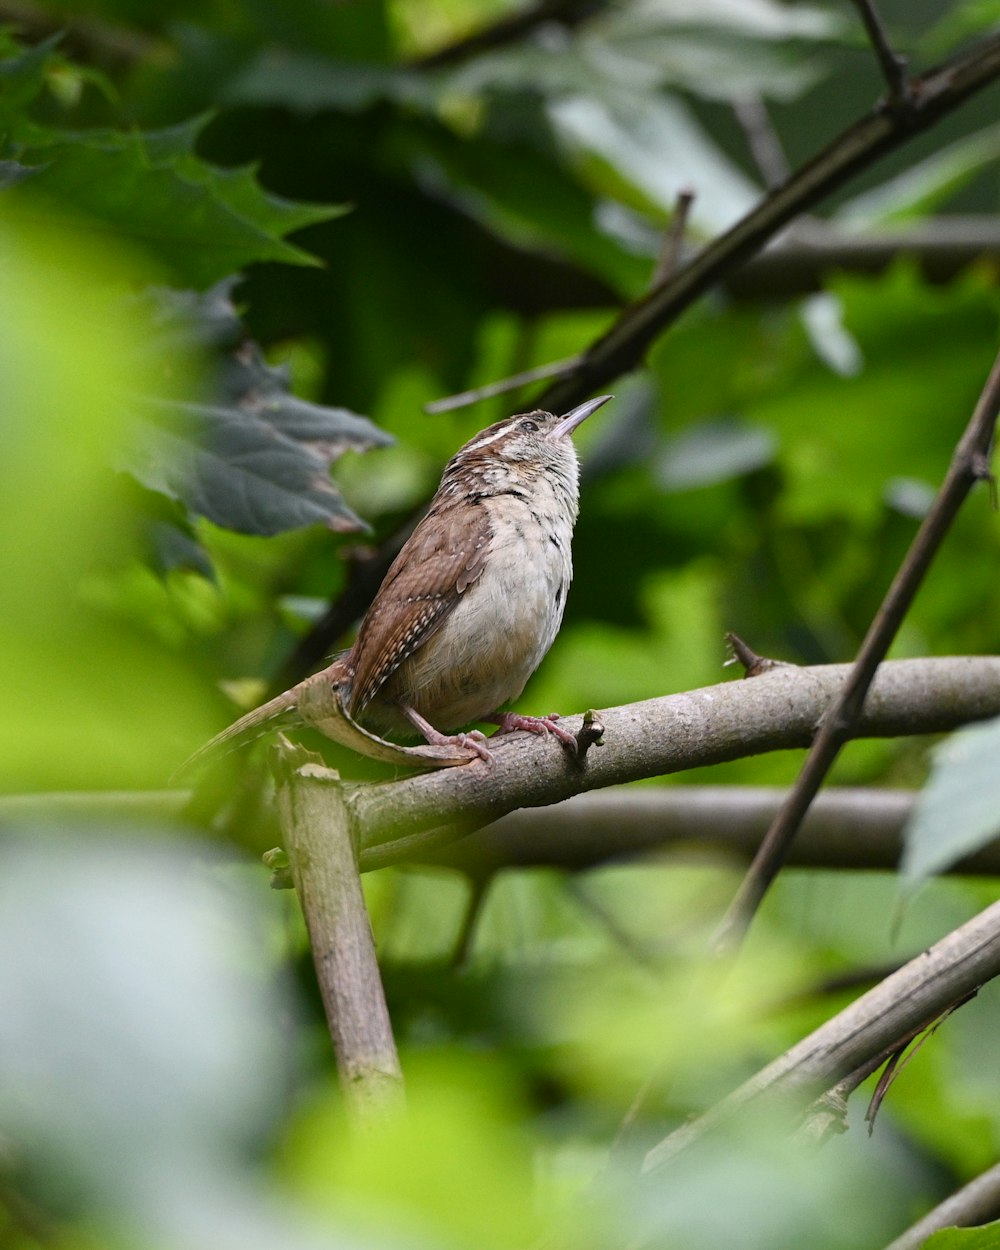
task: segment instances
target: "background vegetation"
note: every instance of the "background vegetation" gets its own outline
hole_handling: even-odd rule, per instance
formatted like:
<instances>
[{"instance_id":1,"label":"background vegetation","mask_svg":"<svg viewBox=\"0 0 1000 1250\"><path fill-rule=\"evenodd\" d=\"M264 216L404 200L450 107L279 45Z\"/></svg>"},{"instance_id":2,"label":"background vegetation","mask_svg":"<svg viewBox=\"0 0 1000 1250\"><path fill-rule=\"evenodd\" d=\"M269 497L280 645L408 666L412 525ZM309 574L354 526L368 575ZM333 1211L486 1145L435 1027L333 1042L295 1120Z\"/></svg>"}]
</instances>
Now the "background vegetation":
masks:
<instances>
[{"instance_id":1,"label":"background vegetation","mask_svg":"<svg viewBox=\"0 0 1000 1250\"><path fill-rule=\"evenodd\" d=\"M944 1024L894 1084L869 1138L853 1105L850 1131L814 1152L756 1119L704 1149L658 1186L639 1184L642 1153L877 980L996 897L989 877L937 880L906 901L888 871L784 871L723 994L705 993L707 939L740 878L737 860L673 853L579 872L520 868L473 882L452 869L387 868L364 879L408 1091L408 1112L360 1138L348 1133L295 896L270 892L257 858L278 840L254 763L239 761L213 794L170 821L161 791L183 756L240 711L302 676L345 641L394 546L464 438L541 394L538 385L430 416L424 403L578 354L648 289L683 187L693 191L684 255L733 224L779 178L870 109L886 89L853 5L720 0L542 4L525 13L501 1L78 2L0 5L0 239L4 455L0 460L3 819L0 999L0 1244L7 1246L525 1246L555 1236L575 1246L876 1247L1000 1156L999 1003L994 985ZM794 226L777 251L732 272L653 343L643 367L613 382L616 399L579 434L584 471L574 584L561 636L519 705L527 713L607 707L722 681L726 629L781 660L814 664L850 659L937 486L998 348L996 88L893 151ZM1000 526L983 489L969 501L904 626L895 656L1000 653ZM893 41L917 73L987 35L999 16L993 3L883 4ZM838 784L918 788L929 769L927 740L853 742L833 773ZM795 779L800 753L780 752L685 774L677 783L783 784ZM647 1081L643 1109L608 1160L628 1106ZM349 777L378 777L373 765L328 752Z\"/></svg>"}]
</instances>

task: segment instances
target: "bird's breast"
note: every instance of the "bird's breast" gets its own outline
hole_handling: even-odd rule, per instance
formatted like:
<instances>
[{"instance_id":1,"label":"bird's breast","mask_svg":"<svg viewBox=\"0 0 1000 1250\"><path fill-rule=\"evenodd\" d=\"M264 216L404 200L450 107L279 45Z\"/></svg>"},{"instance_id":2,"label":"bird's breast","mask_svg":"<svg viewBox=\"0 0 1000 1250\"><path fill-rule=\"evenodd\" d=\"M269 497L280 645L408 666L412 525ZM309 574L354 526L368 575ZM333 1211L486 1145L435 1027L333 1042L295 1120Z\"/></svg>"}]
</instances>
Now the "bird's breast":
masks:
<instances>
[{"instance_id":1,"label":"bird's breast","mask_svg":"<svg viewBox=\"0 0 1000 1250\"><path fill-rule=\"evenodd\" d=\"M451 729L480 719L518 696L548 650L559 629L572 576L571 543L574 517L564 508L506 499L492 510L490 548L480 577L463 592L441 629L402 666L394 683L393 696L417 709L438 729Z\"/></svg>"}]
</instances>

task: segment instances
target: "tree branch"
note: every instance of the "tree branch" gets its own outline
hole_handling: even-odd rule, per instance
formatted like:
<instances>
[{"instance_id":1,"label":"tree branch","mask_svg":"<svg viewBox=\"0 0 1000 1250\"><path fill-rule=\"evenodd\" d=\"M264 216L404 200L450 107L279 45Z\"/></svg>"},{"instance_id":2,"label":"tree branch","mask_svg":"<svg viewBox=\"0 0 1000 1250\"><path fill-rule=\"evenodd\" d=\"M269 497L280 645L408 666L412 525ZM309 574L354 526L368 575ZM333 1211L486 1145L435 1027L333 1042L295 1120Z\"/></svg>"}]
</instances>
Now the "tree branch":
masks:
<instances>
[{"instance_id":1,"label":"tree branch","mask_svg":"<svg viewBox=\"0 0 1000 1250\"><path fill-rule=\"evenodd\" d=\"M877 275L902 256L914 259L928 282L947 282L980 258L995 263L1000 256L1000 229L992 216L954 215L934 218L903 229L874 229L858 234L837 223L812 219L797 222L793 230L725 278L726 289L734 298L778 300L819 290L831 270Z\"/></svg>"},{"instance_id":2,"label":"tree branch","mask_svg":"<svg viewBox=\"0 0 1000 1250\"><path fill-rule=\"evenodd\" d=\"M402 1077L376 958L372 933L360 884L350 816L337 775L313 762L301 762L308 754L287 744L281 750L278 798L282 828L296 889L308 929L311 948L337 1061L339 1077L347 1108L359 1125L379 1120L402 1096Z\"/></svg>"},{"instance_id":3,"label":"tree branch","mask_svg":"<svg viewBox=\"0 0 1000 1250\"><path fill-rule=\"evenodd\" d=\"M845 684L825 712L802 771L766 835L721 925L715 943L720 951L734 950L743 938L769 886L780 869L792 839L844 743L849 740L862 713L867 692L939 548L972 486L986 475L990 448L1000 404L1000 357L998 353L972 417L960 439L943 482L869 628Z\"/></svg>"},{"instance_id":4,"label":"tree branch","mask_svg":"<svg viewBox=\"0 0 1000 1250\"><path fill-rule=\"evenodd\" d=\"M795 217L812 208L887 153L901 147L911 136L931 127L1000 75L1000 35L995 33L910 84L911 107L900 113L881 105L836 138L811 161L761 201L759 205L679 269L671 280L624 308L612 327L585 351L579 366L568 376L546 389L538 405L551 411L564 411L638 365L652 341L703 293L724 279Z\"/></svg>"},{"instance_id":5,"label":"tree branch","mask_svg":"<svg viewBox=\"0 0 1000 1250\"><path fill-rule=\"evenodd\" d=\"M648 1152L642 1169L647 1174L659 1174L676 1156L749 1107L786 1106L791 1115L801 1115L804 1100L815 1096L879 1056L888 1057L902 1041L934 1022L942 1013L1000 973L1000 903L995 903L881 982L750 1079L704 1115L674 1131Z\"/></svg>"},{"instance_id":6,"label":"tree branch","mask_svg":"<svg viewBox=\"0 0 1000 1250\"><path fill-rule=\"evenodd\" d=\"M848 666L782 667L756 677L602 711L605 745L591 748L582 767L570 761L558 743L522 733L494 741L494 764L478 763L381 784L346 786L346 799L361 838L361 866L369 869L453 840L518 808L547 805L585 791L779 749L802 747L810 743L817 723L850 670ZM948 731L962 724L1000 714L1000 657L957 657L945 659L897 660L881 666L857 731L857 736L901 736Z\"/></svg>"},{"instance_id":7,"label":"tree branch","mask_svg":"<svg viewBox=\"0 0 1000 1250\"><path fill-rule=\"evenodd\" d=\"M757 786L674 786L612 788L578 795L552 807L521 809L451 845L411 856L412 861L456 868L474 878L510 867L553 867L580 870L672 848L699 860L718 860L720 856L746 861L752 857L787 792L784 788ZM810 810L788 861L799 866L852 869L895 869L901 848L901 833L916 800L913 791L843 787L821 793ZM1000 839L974 857L951 867L953 871L1000 873Z\"/></svg>"}]
</instances>

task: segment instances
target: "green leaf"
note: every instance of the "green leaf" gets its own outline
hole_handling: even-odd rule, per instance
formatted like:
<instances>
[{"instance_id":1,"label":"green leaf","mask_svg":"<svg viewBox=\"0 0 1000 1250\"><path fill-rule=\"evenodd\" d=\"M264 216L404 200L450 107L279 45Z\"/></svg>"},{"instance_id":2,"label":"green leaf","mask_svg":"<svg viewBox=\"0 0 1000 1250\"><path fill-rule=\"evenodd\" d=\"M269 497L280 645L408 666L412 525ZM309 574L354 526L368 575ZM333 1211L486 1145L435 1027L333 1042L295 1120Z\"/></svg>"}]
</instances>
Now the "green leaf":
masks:
<instances>
[{"instance_id":1,"label":"green leaf","mask_svg":"<svg viewBox=\"0 0 1000 1250\"><path fill-rule=\"evenodd\" d=\"M1000 137L995 126L990 126L950 144L879 185L851 199L838 211L837 218L859 229L920 219L933 211L985 169L994 166L1000 153Z\"/></svg>"},{"instance_id":2,"label":"green leaf","mask_svg":"<svg viewBox=\"0 0 1000 1250\"><path fill-rule=\"evenodd\" d=\"M267 49L229 82L222 93L222 102L231 105L276 105L307 114L328 110L351 113L363 111L381 100L396 100L429 107L437 97L433 81L424 75L396 67L281 50Z\"/></svg>"},{"instance_id":3,"label":"green leaf","mask_svg":"<svg viewBox=\"0 0 1000 1250\"><path fill-rule=\"evenodd\" d=\"M0 378L8 414L0 470L0 526L18 540L0 545L0 583L5 588L0 643L5 660L0 677L0 752L5 762L2 789L109 788L161 784L171 767L211 724L206 698L185 662L166 653L149 631L108 611L98 584L108 568L130 567L142 545L136 522L107 468L112 449L128 439L122 379L143 391L155 384L148 355L149 326L134 311L124 316L120 299L110 299L107 287L124 280L113 253L97 248L75 250L55 235L15 230L6 222L0 234L0 254L5 280L0 286L0 310L7 334L0 355Z\"/></svg>"},{"instance_id":4,"label":"green leaf","mask_svg":"<svg viewBox=\"0 0 1000 1250\"><path fill-rule=\"evenodd\" d=\"M600 99L589 92L551 102L549 113L561 144L581 162L591 161L587 176L596 189L623 199L631 188L634 205L669 213L674 210L679 192L685 185L698 188L689 216L695 229L711 232L725 228L755 203L759 193L751 180L721 152L680 100L660 95L641 99L631 89L606 90ZM616 179L609 180L607 171L612 171Z\"/></svg>"},{"instance_id":5,"label":"green leaf","mask_svg":"<svg viewBox=\"0 0 1000 1250\"><path fill-rule=\"evenodd\" d=\"M134 403L140 418L121 467L147 489L183 503L188 510L226 528L254 535L270 535L318 522L338 531L356 531L367 527L346 504L329 476L329 466L347 450L363 451L395 441L366 418L344 409L319 405L292 395L286 369L268 366L258 345L247 339L230 295L237 278L229 278L203 293L151 288L138 307L156 322L160 338L153 348L167 364L198 349L222 350L211 362L211 379L200 395L140 396Z\"/></svg>"},{"instance_id":6,"label":"green leaf","mask_svg":"<svg viewBox=\"0 0 1000 1250\"><path fill-rule=\"evenodd\" d=\"M247 405L213 406L170 401L146 400L140 410L147 417L129 455L131 470L143 485L183 501L193 511L219 525L248 534L268 535L319 522L339 531L364 530L365 524L349 509L327 473L331 459L348 447L371 446L379 439L364 432L369 423L344 409L326 409L299 401L294 404L266 401L256 414ZM332 449L328 456L317 450L324 442ZM281 432L283 423L292 433Z\"/></svg>"},{"instance_id":7,"label":"green leaf","mask_svg":"<svg viewBox=\"0 0 1000 1250\"><path fill-rule=\"evenodd\" d=\"M46 72L53 59L54 49L61 39L60 35L52 36L29 49L21 49L5 32L0 34L0 76L0 128L20 133L25 108L37 98L44 88Z\"/></svg>"},{"instance_id":8,"label":"green leaf","mask_svg":"<svg viewBox=\"0 0 1000 1250\"><path fill-rule=\"evenodd\" d=\"M916 809L905 831L901 871L912 880L921 879L942 871L959 859L976 851L1000 835L1000 771L996 768L1000 755L1000 717L959 731L935 751L933 771L918 799Z\"/></svg>"},{"instance_id":9,"label":"green leaf","mask_svg":"<svg viewBox=\"0 0 1000 1250\"><path fill-rule=\"evenodd\" d=\"M116 238L139 246L167 266L178 282L203 287L257 260L312 265L321 263L282 236L302 226L337 217L346 210L340 206L299 204L264 192L255 181L252 169L221 170L199 159L191 149L205 118L164 131L130 135L107 131L76 133L28 150L19 159L36 167L35 176L8 189L4 199L6 216L50 221L86 240L93 237Z\"/></svg>"},{"instance_id":10,"label":"green leaf","mask_svg":"<svg viewBox=\"0 0 1000 1250\"><path fill-rule=\"evenodd\" d=\"M988 1224L973 1228L951 1228L943 1229L929 1237L923 1244L922 1250L1000 1250L1000 1221L995 1221Z\"/></svg>"}]
</instances>

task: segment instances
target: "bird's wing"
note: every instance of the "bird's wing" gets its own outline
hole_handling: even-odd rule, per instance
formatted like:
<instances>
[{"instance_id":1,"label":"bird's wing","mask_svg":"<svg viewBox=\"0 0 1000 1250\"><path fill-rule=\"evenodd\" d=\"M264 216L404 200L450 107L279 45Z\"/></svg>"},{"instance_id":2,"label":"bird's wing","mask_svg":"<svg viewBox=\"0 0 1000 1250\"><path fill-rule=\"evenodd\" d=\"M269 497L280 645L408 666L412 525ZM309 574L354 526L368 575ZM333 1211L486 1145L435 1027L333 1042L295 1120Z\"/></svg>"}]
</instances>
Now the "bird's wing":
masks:
<instances>
[{"instance_id":1,"label":"bird's wing","mask_svg":"<svg viewBox=\"0 0 1000 1250\"><path fill-rule=\"evenodd\" d=\"M350 701L351 715L359 715L401 663L428 641L441 627L465 591L482 573L491 537L488 512L481 506L470 509L467 504L460 509L456 507L433 509L422 520L395 559L361 625L352 654L354 673Z\"/></svg>"}]
</instances>

